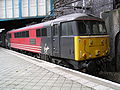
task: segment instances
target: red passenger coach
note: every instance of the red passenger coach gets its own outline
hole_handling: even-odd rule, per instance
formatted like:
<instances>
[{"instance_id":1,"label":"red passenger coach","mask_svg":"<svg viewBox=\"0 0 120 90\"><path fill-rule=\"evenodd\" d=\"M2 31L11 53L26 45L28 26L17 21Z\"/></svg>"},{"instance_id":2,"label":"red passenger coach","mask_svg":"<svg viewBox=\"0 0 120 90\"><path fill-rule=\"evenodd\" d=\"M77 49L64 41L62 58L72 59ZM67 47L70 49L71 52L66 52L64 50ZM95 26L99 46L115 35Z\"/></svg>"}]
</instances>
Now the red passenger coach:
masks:
<instances>
[{"instance_id":1,"label":"red passenger coach","mask_svg":"<svg viewBox=\"0 0 120 90\"><path fill-rule=\"evenodd\" d=\"M40 37L36 37L36 31L37 29L41 29L43 27L39 26L29 26L27 27L15 30L9 31L8 34L11 38L9 39L11 40L7 40L11 42L9 43L11 48L14 48L22 50L29 51L35 53L40 53L41 51L41 38Z\"/></svg>"}]
</instances>

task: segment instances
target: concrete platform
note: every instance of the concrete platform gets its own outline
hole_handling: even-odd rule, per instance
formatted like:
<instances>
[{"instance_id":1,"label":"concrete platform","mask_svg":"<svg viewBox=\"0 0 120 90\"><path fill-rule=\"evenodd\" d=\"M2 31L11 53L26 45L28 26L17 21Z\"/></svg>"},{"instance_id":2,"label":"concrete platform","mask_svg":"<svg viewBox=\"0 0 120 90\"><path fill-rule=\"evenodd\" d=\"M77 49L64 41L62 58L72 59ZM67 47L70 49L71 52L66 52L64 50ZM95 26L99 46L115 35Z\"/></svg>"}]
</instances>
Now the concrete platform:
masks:
<instances>
[{"instance_id":1,"label":"concrete platform","mask_svg":"<svg viewBox=\"0 0 120 90\"><path fill-rule=\"evenodd\" d=\"M79 72L62 67L51 63L34 58L20 53L2 48L0 48L0 90L118 90L120 89L120 85L116 83L110 82L112 81L105 80L92 76Z\"/></svg>"}]
</instances>

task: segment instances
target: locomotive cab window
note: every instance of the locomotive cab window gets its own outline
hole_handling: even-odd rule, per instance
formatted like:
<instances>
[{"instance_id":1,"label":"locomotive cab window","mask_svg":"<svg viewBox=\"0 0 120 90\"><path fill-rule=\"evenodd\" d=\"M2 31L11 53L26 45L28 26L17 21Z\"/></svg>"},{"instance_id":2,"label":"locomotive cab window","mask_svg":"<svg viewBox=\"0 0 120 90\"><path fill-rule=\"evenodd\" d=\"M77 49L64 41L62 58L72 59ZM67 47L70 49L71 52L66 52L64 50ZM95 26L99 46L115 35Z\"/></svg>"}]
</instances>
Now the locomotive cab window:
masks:
<instances>
[{"instance_id":1,"label":"locomotive cab window","mask_svg":"<svg viewBox=\"0 0 120 90\"><path fill-rule=\"evenodd\" d=\"M89 21L89 26L91 34L106 34L107 32L106 27L105 29L105 24L101 21Z\"/></svg>"},{"instance_id":2,"label":"locomotive cab window","mask_svg":"<svg viewBox=\"0 0 120 90\"><path fill-rule=\"evenodd\" d=\"M100 33L99 30L99 28L97 24L93 24L92 29L93 27L92 32L94 34Z\"/></svg>"},{"instance_id":3,"label":"locomotive cab window","mask_svg":"<svg viewBox=\"0 0 120 90\"><path fill-rule=\"evenodd\" d=\"M76 26L77 24L77 30L80 36L81 35L100 35L108 33L107 32L106 27L105 29L105 25L103 21L91 20L84 20L80 21L75 21L77 22Z\"/></svg>"},{"instance_id":4,"label":"locomotive cab window","mask_svg":"<svg viewBox=\"0 0 120 90\"><path fill-rule=\"evenodd\" d=\"M106 33L107 32L105 26L105 24L99 24L99 31L102 33Z\"/></svg>"},{"instance_id":5,"label":"locomotive cab window","mask_svg":"<svg viewBox=\"0 0 120 90\"><path fill-rule=\"evenodd\" d=\"M88 29L88 25L83 21L77 21L77 27L79 36L80 35L84 35L89 33Z\"/></svg>"},{"instance_id":6,"label":"locomotive cab window","mask_svg":"<svg viewBox=\"0 0 120 90\"><path fill-rule=\"evenodd\" d=\"M72 22L64 22L66 23L61 23L61 28L62 30L61 35L64 36L69 36L73 35Z\"/></svg>"}]
</instances>

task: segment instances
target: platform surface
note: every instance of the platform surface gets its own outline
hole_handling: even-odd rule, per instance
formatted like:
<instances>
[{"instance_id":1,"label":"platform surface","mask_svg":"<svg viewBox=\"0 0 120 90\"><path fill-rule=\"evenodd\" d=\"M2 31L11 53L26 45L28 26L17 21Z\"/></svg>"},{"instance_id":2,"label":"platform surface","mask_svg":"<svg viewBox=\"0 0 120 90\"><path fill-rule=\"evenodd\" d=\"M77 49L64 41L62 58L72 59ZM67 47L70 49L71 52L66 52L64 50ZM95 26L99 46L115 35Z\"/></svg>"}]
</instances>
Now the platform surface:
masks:
<instances>
[{"instance_id":1,"label":"platform surface","mask_svg":"<svg viewBox=\"0 0 120 90\"><path fill-rule=\"evenodd\" d=\"M61 67L62 66L55 65L48 62L42 61L26 55L21 54L17 52L9 50L2 48L0 48L0 90L96 90L116 90L112 88L107 86L101 85L97 83L92 82L88 79L84 79L82 75L81 78L80 76L73 72L69 72L69 70ZM78 76L79 78L77 78Z\"/></svg>"}]
</instances>

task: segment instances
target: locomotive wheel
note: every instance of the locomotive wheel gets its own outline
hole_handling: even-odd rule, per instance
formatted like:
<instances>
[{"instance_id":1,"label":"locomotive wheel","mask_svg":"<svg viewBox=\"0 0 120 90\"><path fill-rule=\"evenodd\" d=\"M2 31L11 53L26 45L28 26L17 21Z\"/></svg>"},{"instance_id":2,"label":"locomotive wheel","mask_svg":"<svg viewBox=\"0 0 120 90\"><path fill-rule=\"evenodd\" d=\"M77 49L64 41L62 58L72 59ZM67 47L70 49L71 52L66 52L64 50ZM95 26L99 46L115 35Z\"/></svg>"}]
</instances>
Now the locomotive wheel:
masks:
<instances>
[{"instance_id":1,"label":"locomotive wheel","mask_svg":"<svg viewBox=\"0 0 120 90\"><path fill-rule=\"evenodd\" d=\"M45 55L45 59L46 61L50 61L51 59L52 58L48 55Z\"/></svg>"},{"instance_id":2,"label":"locomotive wheel","mask_svg":"<svg viewBox=\"0 0 120 90\"><path fill-rule=\"evenodd\" d=\"M118 39L116 51L117 51L116 54L116 69L119 73L120 72L120 37L118 37L119 39ZM119 34L119 36L120 36L120 35Z\"/></svg>"},{"instance_id":3,"label":"locomotive wheel","mask_svg":"<svg viewBox=\"0 0 120 90\"><path fill-rule=\"evenodd\" d=\"M64 67L74 69L74 67L69 63L64 60L63 60L56 58L52 58L51 61L52 59L52 63L57 64Z\"/></svg>"}]
</instances>

